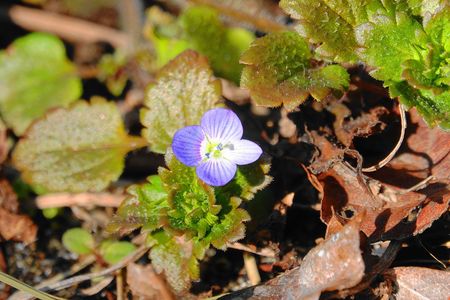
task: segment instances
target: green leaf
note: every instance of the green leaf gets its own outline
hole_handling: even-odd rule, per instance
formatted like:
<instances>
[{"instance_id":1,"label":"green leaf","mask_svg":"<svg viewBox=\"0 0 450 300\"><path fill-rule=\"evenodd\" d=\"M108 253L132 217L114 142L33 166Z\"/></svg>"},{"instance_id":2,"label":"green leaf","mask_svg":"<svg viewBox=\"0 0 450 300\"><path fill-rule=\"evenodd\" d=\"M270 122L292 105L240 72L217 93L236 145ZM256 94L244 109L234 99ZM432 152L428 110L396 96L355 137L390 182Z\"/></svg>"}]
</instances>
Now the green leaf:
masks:
<instances>
[{"instance_id":1,"label":"green leaf","mask_svg":"<svg viewBox=\"0 0 450 300\"><path fill-rule=\"evenodd\" d=\"M163 231L157 231L148 237L149 244L154 244L150 252L150 257L156 272L160 273L164 271L165 277L174 290L178 293L185 291L189 288L192 280L198 280L200 273L198 261L194 254L192 241L187 240L182 236L178 237L174 237Z\"/></svg>"},{"instance_id":2,"label":"green leaf","mask_svg":"<svg viewBox=\"0 0 450 300\"><path fill-rule=\"evenodd\" d=\"M262 158L251 164L239 166L235 178L231 182L224 186L215 188L215 194L220 204L232 197L238 197L247 201L252 200L255 194L267 186L272 181L272 177L268 176L270 169L270 163L266 158Z\"/></svg>"},{"instance_id":3,"label":"green leaf","mask_svg":"<svg viewBox=\"0 0 450 300\"><path fill-rule=\"evenodd\" d=\"M242 54L241 63L245 64L241 80L241 85L249 89L253 98L257 104L274 107L282 104L289 109L293 109L305 100L310 93L314 98L320 100L327 96L333 89L340 90L348 86L349 76L345 69L338 65L332 65L320 67L313 67L311 59L312 55L307 44L304 39L294 32L282 32L280 33L273 33L254 41L249 49Z\"/></svg>"},{"instance_id":4,"label":"green leaf","mask_svg":"<svg viewBox=\"0 0 450 300\"><path fill-rule=\"evenodd\" d=\"M226 28L220 20L217 11L205 6L192 6L183 12L180 18L180 23L184 33L184 39L187 40L191 48L208 57L211 63L212 68L214 69L218 76L226 78L238 83L240 78L242 68L239 64L239 58L242 53L250 44L254 40L254 35L247 30L236 28Z\"/></svg>"},{"instance_id":5,"label":"green leaf","mask_svg":"<svg viewBox=\"0 0 450 300\"><path fill-rule=\"evenodd\" d=\"M304 37L308 39L311 43L321 44L315 51L324 56L339 62L355 62L357 58L355 51L358 45L353 34L353 28L357 23L367 19L367 14L363 7L369 7L374 1L369 0L355 1L349 0L346 6L343 1L323 0L280 0L280 6L293 18L299 20L296 30Z\"/></svg>"},{"instance_id":6,"label":"green leaf","mask_svg":"<svg viewBox=\"0 0 450 300\"><path fill-rule=\"evenodd\" d=\"M359 25L354 31L358 41L362 46L359 50L359 55L361 59L371 66L376 68L370 74L377 79L389 82L402 80L403 62L410 60L417 60L426 55L426 51L425 47L427 40L426 35L420 23L410 16L403 12L397 11L393 17L382 14L373 15L370 22Z\"/></svg>"},{"instance_id":7,"label":"green leaf","mask_svg":"<svg viewBox=\"0 0 450 300\"><path fill-rule=\"evenodd\" d=\"M115 104L109 103L101 98L93 98L90 104L84 101L79 101L68 109L58 109L51 112L31 126L26 135L19 142L13 154L14 165L21 171L24 181L33 186L36 192L40 193L53 192L70 192L99 191L107 187L111 181L116 180L123 171L125 154L131 150L145 145L141 139L131 137L126 134L121 116Z\"/></svg>"},{"instance_id":8,"label":"green leaf","mask_svg":"<svg viewBox=\"0 0 450 300\"><path fill-rule=\"evenodd\" d=\"M153 265L158 272L164 271L171 286L178 292L184 291L190 286L190 282L199 278L199 260L203 258L207 249L212 245L219 249L225 249L228 243L244 238L245 230L244 222L250 220L249 214L243 209L239 207L242 198L246 200L252 199L255 193L267 185L271 179L267 174L270 167L269 162L263 159L247 166L240 166L234 180L224 187L216 188L207 185L196 176L195 168L187 166L178 161L169 148L166 154L166 168L160 167L158 171L159 176L152 176L147 184L130 188L132 195L123 202L108 230L112 232L123 229L127 230L142 227L143 232L149 232L148 243L152 247L150 255Z\"/></svg>"},{"instance_id":9,"label":"green leaf","mask_svg":"<svg viewBox=\"0 0 450 300\"><path fill-rule=\"evenodd\" d=\"M434 13L440 6L444 6L446 2L446 0L407 0L408 5L410 8L413 15L425 17L429 14Z\"/></svg>"},{"instance_id":10,"label":"green leaf","mask_svg":"<svg viewBox=\"0 0 450 300\"><path fill-rule=\"evenodd\" d=\"M421 89L416 89L410 86L406 81L393 84L389 87L389 90L391 97L399 97L401 102L408 107L412 107L415 106L424 119L430 126L434 126L438 125L444 129L450 129L450 90L436 95L431 90Z\"/></svg>"},{"instance_id":11,"label":"green leaf","mask_svg":"<svg viewBox=\"0 0 450 300\"><path fill-rule=\"evenodd\" d=\"M168 168L160 168L158 171L164 186L169 196L168 201L170 207L167 212L167 221L172 229L185 232L191 237L203 238L213 223L214 224L218 219L217 214L220 210L220 206L215 205L214 189L207 185L197 178L194 168L186 166L176 159L170 149L166 154L166 164Z\"/></svg>"},{"instance_id":12,"label":"green leaf","mask_svg":"<svg viewBox=\"0 0 450 300\"><path fill-rule=\"evenodd\" d=\"M89 232L84 229L80 228L73 228L68 230L63 234L62 241L63 245L70 251L74 253L82 255L83 254L88 254L92 252L94 247L94 238Z\"/></svg>"},{"instance_id":13,"label":"green leaf","mask_svg":"<svg viewBox=\"0 0 450 300\"><path fill-rule=\"evenodd\" d=\"M0 51L0 112L7 125L13 129L16 135L22 135L31 122L40 117L50 108L61 106L65 106L79 98L82 92L81 82L76 73L75 67L66 57L64 45L58 38L48 34L40 33L32 33L15 41L6 51Z\"/></svg>"},{"instance_id":14,"label":"green leaf","mask_svg":"<svg viewBox=\"0 0 450 300\"><path fill-rule=\"evenodd\" d=\"M136 249L135 245L129 242L123 241L113 242L115 241L106 241L100 246L102 258L109 264L115 264L119 262L124 258L135 251Z\"/></svg>"},{"instance_id":15,"label":"green leaf","mask_svg":"<svg viewBox=\"0 0 450 300\"><path fill-rule=\"evenodd\" d=\"M141 110L141 122L147 128L143 130L142 135L149 141L151 150L158 153L164 153L172 141L173 136L178 129L191 125L199 124L201 118L205 112L217 106L221 98L221 89L220 82L212 77L212 72L208 65L206 58L193 51L189 50L179 55L161 70L156 77L156 83L148 88L144 104L146 108Z\"/></svg>"},{"instance_id":16,"label":"green leaf","mask_svg":"<svg viewBox=\"0 0 450 300\"><path fill-rule=\"evenodd\" d=\"M148 177L148 183L141 185L134 185L129 187L127 191L129 195L121 204L116 213L111 223L108 225L107 230L112 233L119 231L125 232L133 230L140 227L147 231L152 231L157 229L162 226L162 222L159 221L163 215L163 210L168 208L167 197L167 192L164 190L161 179L158 175Z\"/></svg>"}]
</instances>

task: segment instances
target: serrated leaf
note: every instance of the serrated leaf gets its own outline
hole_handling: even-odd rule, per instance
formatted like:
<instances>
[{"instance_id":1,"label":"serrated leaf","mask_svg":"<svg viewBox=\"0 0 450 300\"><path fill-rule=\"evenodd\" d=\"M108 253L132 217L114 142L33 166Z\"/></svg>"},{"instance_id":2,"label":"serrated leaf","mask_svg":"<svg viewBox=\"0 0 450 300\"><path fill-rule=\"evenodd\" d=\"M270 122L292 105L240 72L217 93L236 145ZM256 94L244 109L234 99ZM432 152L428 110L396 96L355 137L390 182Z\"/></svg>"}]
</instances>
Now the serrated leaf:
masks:
<instances>
[{"instance_id":1,"label":"serrated leaf","mask_svg":"<svg viewBox=\"0 0 450 300\"><path fill-rule=\"evenodd\" d=\"M253 99L257 104L271 107L283 105L289 109L293 109L305 100L309 94L319 100L327 96L333 89L340 90L348 86L349 76L345 69L338 65L333 65L314 68L311 61L312 55L305 40L294 32L283 32L279 33L273 33L254 41L249 49L242 54L241 63L245 64L241 80L241 85L249 89Z\"/></svg>"},{"instance_id":2,"label":"serrated leaf","mask_svg":"<svg viewBox=\"0 0 450 300\"><path fill-rule=\"evenodd\" d=\"M368 7L373 1L370 0L358 1L357 6L355 1L348 1L347 6L341 1L321 0L281 0L280 5L292 18L300 20L296 30L304 37L313 43L320 44L320 46L316 51L322 55L330 58L338 62L353 62L358 59L354 51L359 47L353 34L353 27L359 22L366 19L367 15L363 7Z\"/></svg>"},{"instance_id":3,"label":"serrated leaf","mask_svg":"<svg viewBox=\"0 0 450 300\"><path fill-rule=\"evenodd\" d=\"M379 14L372 16L370 22L362 24L355 28L355 34L358 41L362 47L358 49L361 59L376 69L369 73L377 79L389 82L402 80L402 63L408 60L417 60L426 55L425 49L421 49L421 45L425 45L427 41L426 35L420 23L410 16L403 12L397 11L393 17L383 14Z\"/></svg>"},{"instance_id":4,"label":"serrated leaf","mask_svg":"<svg viewBox=\"0 0 450 300\"><path fill-rule=\"evenodd\" d=\"M121 204L116 213L112 221L108 226L108 231L112 233L119 231L130 231L143 226L144 230L152 231L159 228L161 225L160 219L163 215L161 210L168 208L167 197L167 193L163 188L161 179L158 175L148 177L148 183L141 185L134 185L128 188L127 192L129 195Z\"/></svg>"},{"instance_id":5,"label":"serrated leaf","mask_svg":"<svg viewBox=\"0 0 450 300\"><path fill-rule=\"evenodd\" d=\"M42 119L33 124L18 144L13 154L14 165L22 172L22 178L34 188L37 193L55 192L69 192L100 191L108 186L110 182L117 179L123 171L125 154L130 150L144 146L141 140L127 135L119 111L114 103L109 103L101 98L93 98L90 104L84 101L78 102L68 109L58 109L49 113Z\"/></svg>"},{"instance_id":6,"label":"serrated leaf","mask_svg":"<svg viewBox=\"0 0 450 300\"><path fill-rule=\"evenodd\" d=\"M438 125L444 129L450 129L450 91L446 91L440 94L435 95L432 91L424 89L420 90L412 87L406 82L404 81L393 84L389 87L389 90L391 97L399 97L401 102L409 108L415 106L429 126L434 126Z\"/></svg>"},{"instance_id":7,"label":"serrated leaf","mask_svg":"<svg viewBox=\"0 0 450 300\"><path fill-rule=\"evenodd\" d=\"M216 215L220 210L220 206L215 205L214 189L200 181L196 175L194 168L186 166L177 160L171 151L166 152L166 164L169 169L161 168L158 171L169 196L168 200L170 207L167 212L167 220L170 226L173 230L184 231L190 237L203 238L209 229L218 219Z\"/></svg>"},{"instance_id":8,"label":"serrated leaf","mask_svg":"<svg viewBox=\"0 0 450 300\"><path fill-rule=\"evenodd\" d=\"M212 77L212 72L208 65L206 58L193 51L188 50L179 55L162 69L161 69L156 78L157 82L148 88L144 104L147 107L141 110L141 122L147 128L143 130L142 135L149 141L151 150L158 153L164 153L172 141L173 136L178 129L191 125L199 124L202 116L205 112L217 106L221 98L221 89L220 82Z\"/></svg>"},{"instance_id":9,"label":"serrated leaf","mask_svg":"<svg viewBox=\"0 0 450 300\"><path fill-rule=\"evenodd\" d=\"M66 57L64 45L58 38L48 34L40 33L33 33L18 39L5 51L0 51L0 112L7 125L13 129L16 135L22 135L31 122L40 117L51 107L66 106L77 99L82 93L81 81L78 77L74 66Z\"/></svg>"},{"instance_id":10,"label":"serrated leaf","mask_svg":"<svg viewBox=\"0 0 450 300\"><path fill-rule=\"evenodd\" d=\"M122 260L124 258L136 250L136 246L130 242L122 241L115 242L113 241L114 242L109 242L104 245L101 248L101 253L102 257L107 263L111 264L115 264Z\"/></svg>"},{"instance_id":11,"label":"serrated leaf","mask_svg":"<svg viewBox=\"0 0 450 300\"><path fill-rule=\"evenodd\" d=\"M94 247L94 241L93 237L89 232L84 229L80 228L73 228L68 230L63 234L62 241L63 245L70 251L74 253L81 254L88 254L92 252Z\"/></svg>"},{"instance_id":12,"label":"serrated leaf","mask_svg":"<svg viewBox=\"0 0 450 300\"><path fill-rule=\"evenodd\" d=\"M192 280L198 280L200 272L198 260L194 255L192 241L187 240L182 237L173 237L163 231L159 231L153 234L148 237L150 244L154 244L150 252L150 256L152 263L152 265L158 273L164 272L166 278L169 283L176 292L180 293L188 289Z\"/></svg>"}]
</instances>

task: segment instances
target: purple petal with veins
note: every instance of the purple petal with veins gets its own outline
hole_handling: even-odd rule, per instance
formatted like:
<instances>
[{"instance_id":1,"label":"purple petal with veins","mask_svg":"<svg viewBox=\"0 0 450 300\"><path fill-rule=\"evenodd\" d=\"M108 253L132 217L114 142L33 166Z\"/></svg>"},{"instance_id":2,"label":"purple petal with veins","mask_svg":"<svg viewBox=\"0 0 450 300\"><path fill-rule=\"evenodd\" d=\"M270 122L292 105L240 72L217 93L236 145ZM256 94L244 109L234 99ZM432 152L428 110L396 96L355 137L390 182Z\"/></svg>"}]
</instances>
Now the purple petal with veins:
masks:
<instances>
[{"instance_id":1,"label":"purple petal with veins","mask_svg":"<svg viewBox=\"0 0 450 300\"><path fill-rule=\"evenodd\" d=\"M172 144L172 149L176 157L184 164L188 166L196 166L201 162L202 158L200 150L201 148L201 144L205 138L205 135L201 127L197 125L185 127L179 130L175 133Z\"/></svg>"},{"instance_id":2,"label":"purple petal with veins","mask_svg":"<svg viewBox=\"0 0 450 300\"><path fill-rule=\"evenodd\" d=\"M201 179L206 183L212 186L222 186L226 184L232 180L237 170L237 165L225 159L212 159L205 162L203 162L198 166L196 170L197 176Z\"/></svg>"},{"instance_id":3,"label":"purple petal with veins","mask_svg":"<svg viewBox=\"0 0 450 300\"><path fill-rule=\"evenodd\" d=\"M201 126L208 138L212 140L216 140L225 143L232 141L241 140L243 133L243 128L241 123L239 119L235 113L228 109L221 108L217 108L209 111L205 113L201 120Z\"/></svg>"},{"instance_id":4,"label":"purple petal with veins","mask_svg":"<svg viewBox=\"0 0 450 300\"><path fill-rule=\"evenodd\" d=\"M255 143L251 141L247 140L238 140L240 141L235 141L230 144L230 146L224 148L223 155L224 158L238 165L244 165L249 164L255 161L260 157L262 153L262 149Z\"/></svg>"}]
</instances>

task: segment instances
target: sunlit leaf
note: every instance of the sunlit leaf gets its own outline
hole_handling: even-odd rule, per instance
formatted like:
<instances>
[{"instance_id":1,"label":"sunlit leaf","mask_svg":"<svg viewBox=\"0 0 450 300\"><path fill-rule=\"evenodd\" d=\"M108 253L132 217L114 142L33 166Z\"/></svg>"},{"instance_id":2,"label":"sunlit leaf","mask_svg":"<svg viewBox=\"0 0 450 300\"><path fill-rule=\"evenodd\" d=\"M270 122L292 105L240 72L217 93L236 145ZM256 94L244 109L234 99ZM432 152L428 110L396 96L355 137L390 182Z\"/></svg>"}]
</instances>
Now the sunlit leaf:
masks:
<instances>
[{"instance_id":1,"label":"sunlit leaf","mask_svg":"<svg viewBox=\"0 0 450 300\"><path fill-rule=\"evenodd\" d=\"M283 32L270 34L253 42L251 46L241 57L241 61L245 66L241 80L241 85L249 89L252 97L259 105L275 107L283 104L288 108L294 108L304 101L310 94L315 98L320 100L327 96L333 89L340 90L348 86L349 76L345 69L338 65L314 67L311 60L312 56L306 41L295 32Z\"/></svg>"},{"instance_id":2,"label":"sunlit leaf","mask_svg":"<svg viewBox=\"0 0 450 300\"><path fill-rule=\"evenodd\" d=\"M13 160L16 167L22 172L22 176L25 181L33 186L38 193L53 192L68 192L99 191L107 187L111 181L116 180L123 171L125 154L132 149L144 146L141 139L131 137L126 134L121 116L115 104L106 102L103 98L95 98L89 103L82 101L78 102L68 109L60 109L52 111L43 118L31 126L27 133L19 142L13 154Z\"/></svg>"},{"instance_id":3,"label":"sunlit leaf","mask_svg":"<svg viewBox=\"0 0 450 300\"><path fill-rule=\"evenodd\" d=\"M158 73L155 84L150 86L147 91L144 104L145 108L141 110L141 122L147 128L143 130L142 135L147 139L150 144L150 149L155 152L164 153L172 141L173 136L177 130L186 126L191 125L199 124L202 116L205 112L217 106L221 98L221 89L220 82L214 78L207 62L206 58L189 49L178 56L168 64Z\"/></svg>"},{"instance_id":4,"label":"sunlit leaf","mask_svg":"<svg viewBox=\"0 0 450 300\"><path fill-rule=\"evenodd\" d=\"M84 229L80 228L73 228L68 230L63 234L62 241L64 246L70 251L74 253L81 254L88 254L92 252L94 248L94 238L89 232Z\"/></svg>"},{"instance_id":5,"label":"sunlit leaf","mask_svg":"<svg viewBox=\"0 0 450 300\"><path fill-rule=\"evenodd\" d=\"M17 135L22 135L31 122L40 117L51 107L65 106L74 101L81 95L82 89L81 82L76 73L74 65L67 59L63 43L57 38L48 34L40 33L33 33L21 38L17 39L8 49L0 52L0 112L7 125L12 128Z\"/></svg>"}]
</instances>

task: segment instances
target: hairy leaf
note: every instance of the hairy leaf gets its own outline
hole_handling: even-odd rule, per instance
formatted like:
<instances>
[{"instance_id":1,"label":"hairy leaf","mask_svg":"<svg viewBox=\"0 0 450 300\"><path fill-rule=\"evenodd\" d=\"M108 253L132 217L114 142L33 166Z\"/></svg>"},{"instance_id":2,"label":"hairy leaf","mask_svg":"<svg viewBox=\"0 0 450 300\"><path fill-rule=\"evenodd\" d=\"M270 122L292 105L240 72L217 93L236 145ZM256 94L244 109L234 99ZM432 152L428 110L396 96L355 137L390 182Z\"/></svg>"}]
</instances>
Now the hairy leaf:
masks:
<instances>
[{"instance_id":1,"label":"hairy leaf","mask_svg":"<svg viewBox=\"0 0 450 300\"><path fill-rule=\"evenodd\" d=\"M88 254L92 252L94 247L94 238L89 232L84 229L80 228L73 228L68 230L63 234L62 241L63 245L70 251L74 253L81 254Z\"/></svg>"},{"instance_id":2,"label":"hairy leaf","mask_svg":"<svg viewBox=\"0 0 450 300\"><path fill-rule=\"evenodd\" d=\"M67 59L63 43L57 38L48 34L40 33L33 33L18 39L6 51L0 51L0 112L7 125L12 128L17 135L22 135L31 122L43 115L49 108L61 106L65 106L74 101L81 95L82 89L81 82L77 75L73 64Z\"/></svg>"},{"instance_id":3,"label":"hairy leaf","mask_svg":"<svg viewBox=\"0 0 450 300\"><path fill-rule=\"evenodd\" d=\"M147 107L141 110L141 122L147 128L143 130L142 135L147 139L150 144L150 149L155 152L164 153L172 141L173 136L178 129L191 125L199 124L202 116L205 112L217 106L221 96L221 89L220 82L212 77L212 73L208 65L206 58L189 49L178 56L161 70L158 74L156 83L148 88L144 104Z\"/></svg>"},{"instance_id":4,"label":"hairy leaf","mask_svg":"<svg viewBox=\"0 0 450 300\"><path fill-rule=\"evenodd\" d=\"M313 43L320 44L320 47L316 51L322 55L339 62L355 62L357 59L355 52L358 46L356 39L353 34L353 27L358 23L367 19L367 14L363 7L370 8L375 1L370 0L356 1L348 1L347 6L342 1L322 0L280 0L280 6L295 19L299 19L299 24L296 29L301 35Z\"/></svg>"},{"instance_id":5,"label":"hairy leaf","mask_svg":"<svg viewBox=\"0 0 450 300\"><path fill-rule=\"evenodd\" d=\"M389 87L391 96L398 97L402 103L409 107L415 106L431 126L438 125L445 129L449 127L449 104L448 96L450 72L450 9L444 0L423 1L419 0L398 1L390 0L383 1L375 0L350 1L312 0L282 0L280 4L292 17L299 20L299 33L314 43L320 44L316 52L338 62L352 62L361 61L367 64L371 74L377 79L384 81L384 85Z\"/></svg>"},{"instance_id":6,"label":"hairy leaf","mask_svg":"<svg viewBox=\"0 0 450 300\"><path fill-rule=\"evenodd\" d=\"M192 241L188 241L182 237L174 237L163 231L158 231L148 236L149 243L153 246L150 252L150 257L152 261L152 265L158 273L164 272L166 278L169 283L176 292L180 293L188 289L192 280L198 280L200 273L198 261L194 254Z\"/></svg>"},{"instance_id":7,"label":"hairy leaf","mask_svg":"<svg viewBox=\"0 0 450 300\"><path fill-rule=\"evenodd\" d=\"M338 65L332 65L320 67L313 67L311 60L312 56L308 45L303 38L293 32L282 32L270 34L253 42L251 46L241 57L241 61L245 66L241 80L241 85L249 89L253 99L260 105L269 106L278 106L282 104L288 108L293 109L305 100L310 93L314 98L320 100L327 96L333 89L340 90L348 86L349 76L345 69Z\"/></svg>"},{"instance_id":8,"label":"hairy leaf","mask_svg":"<svg viewBox=\"0 0 450 300\"><path fill-rule=\"evenodd\" d=\"M13 161L16 167L22 172L22 176L25 181L33 186L37 193L56 192L70 192L99 191L107 187L110 182L117 179L123 171L125 154L133 149L143 146L142 141L127 135L119 112L115 104L106 102L103 98L93 98L90 104L83 101L78 102L68 109L58 109L51 112L31 126L27 133L19 142L13 154Z\"/></svg>"},{"instance_id":9,"label":"hairy leaf","mask_svg":"<svg viewBox=\"0 0 450 300\"><path fill-rule=\"evenodd\" d=\"M420 23L410 16L403 12L397 11L394 16L389 16L385 14L372 15L370 22L359 25L355 30L355 34L358 41L362 46L359 50L360 58L368 64L376 68L371 74L377 79L389 82L402 80L402 63L407 60L414 59L418 59L426 53L419 46L426 43L426 36Z\"/></svg>"},{"instance_id":10,"label":"hairy leaf","mask_svg":"<svg viewBox=\"0 0 450 300\"><path fill-rule=\"evenodd\" d=\"M155 175L148 178L148 183L141 185L132 185L127 191L129 195L122 203L118 209L112 221L107 228L109 232L122 231L129 231L141 227L145 230L152 231L159 228L161 226L160 219L162 216L162 210L168 207L167 198L167 193L163 187L161 179L159 176Z\"/></svg>"},{"instance_id":11,"label":"hairy leaf","mask_svg":"<svg viewBox=\"0 0 450 300\"><path fill-rule=\"evenodd\" d=\"M235 179L226 186L214 189L203 182L196 175L195 168L187 166L178 161L169 148L166 154L166 168L161 167L158 171L159 176L154 176L149 178L150 183L130 188L129 192L133 194L123 202L109 228L111 232L122 230L136 229L141 226L144 231L150 232L149 243L153 246L150 256L155 267L159 272L164 271L171 285L179 292L185 289L190 285L190 281L198 278L198 260L203 258L206 251L211 245L219 249L225 249L227 244L240 239L244 237L245 229L244 223L250 219L249 214L243 209L239 207L242 198L250 200L256 192L264 187L270 182L270 178L267 174L269 170L269 163L263 160L246 166L241 166Z\"/></svg>"}]
</instances>

